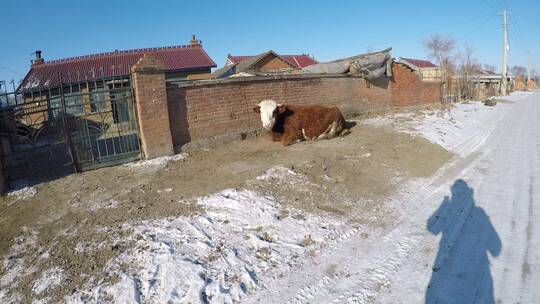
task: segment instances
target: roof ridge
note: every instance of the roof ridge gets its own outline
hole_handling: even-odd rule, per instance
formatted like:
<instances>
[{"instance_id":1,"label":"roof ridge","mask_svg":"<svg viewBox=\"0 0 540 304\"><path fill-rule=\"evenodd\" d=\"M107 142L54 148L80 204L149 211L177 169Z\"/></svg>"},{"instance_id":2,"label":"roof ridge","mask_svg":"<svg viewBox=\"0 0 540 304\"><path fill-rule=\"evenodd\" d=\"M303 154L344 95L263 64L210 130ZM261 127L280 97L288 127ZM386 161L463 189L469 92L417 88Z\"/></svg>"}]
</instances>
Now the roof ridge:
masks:
<instances>
[{"instance_id":1,"label":"roof ridge","mask_svg":"<svg viewBox=\"0 0 540 304\"><path fill-rule=\"evenodd\" d=\"M180 45L175 45L171 46L157 47L143 48L124 50L118 51L118 50L107 52L98 53L78 56L63 58L46 61L42 64L38 65L36 67L49 65L60 63L73 62L82 60L87 59L110 56L114 55L131 54L152 51L160 51L172 49L186 49L201 48L200 46Z\"/></svg>"},{"instance_id":2,"label":"roof ridge","mask_svg":"<svg viewBox=\"0 0 540 304\"><path fill-rule=\"evenodd\" d=\"M431 60L425 59L408 58L404 57L400 57L401 59L406 60L410 60L423 61L432 63Z\"/></svg>"}]
</instances>

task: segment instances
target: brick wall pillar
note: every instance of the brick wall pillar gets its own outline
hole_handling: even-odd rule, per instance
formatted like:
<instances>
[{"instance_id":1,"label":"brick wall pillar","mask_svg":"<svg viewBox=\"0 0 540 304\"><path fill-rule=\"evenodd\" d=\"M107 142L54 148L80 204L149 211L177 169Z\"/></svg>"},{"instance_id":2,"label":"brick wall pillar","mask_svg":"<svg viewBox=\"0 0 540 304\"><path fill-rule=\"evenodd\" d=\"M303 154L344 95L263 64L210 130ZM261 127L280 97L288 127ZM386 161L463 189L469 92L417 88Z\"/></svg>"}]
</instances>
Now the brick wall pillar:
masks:
<instances>
[{"instance_id":1,"label":"brick wall pillar","mask_svg":"<svg viewBox=\"0 0 540 304\"><path fill-rule=\"evenodd\" d=\"M174 154L170 126L167 99L165 75L163 65L155 58L148 56L144 56L131 69L132 75L133 87L135 92L136 104L139 125L142 150L146 159L170 155Z\"/></svg>"}]
</instances>

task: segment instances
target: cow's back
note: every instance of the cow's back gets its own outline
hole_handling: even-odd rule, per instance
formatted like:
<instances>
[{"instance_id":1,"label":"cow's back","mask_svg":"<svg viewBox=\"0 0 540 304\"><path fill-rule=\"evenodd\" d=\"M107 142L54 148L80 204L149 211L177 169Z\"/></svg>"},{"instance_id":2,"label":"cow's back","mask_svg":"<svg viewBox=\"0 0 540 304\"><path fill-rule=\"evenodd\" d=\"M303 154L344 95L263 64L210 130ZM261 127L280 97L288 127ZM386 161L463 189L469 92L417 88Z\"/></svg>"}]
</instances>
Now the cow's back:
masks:
<instances>
[{"instance_id":1,"label":"cow's back","mask_svg":"<svg viewBox=\"0 0 540 304\"><path fill-rule=\"evenodd\" d=\"M286 107L292 111L292 115L289 115L285 120L285 125L294 128L300 129L304 136L308 138L315 138L327 131L329 126L336 122L338 123L340 129L342 129L344 120L338 108L334 107L332 108L320 106L310 106L288 105Z\"/></svg>"}]
</instances>

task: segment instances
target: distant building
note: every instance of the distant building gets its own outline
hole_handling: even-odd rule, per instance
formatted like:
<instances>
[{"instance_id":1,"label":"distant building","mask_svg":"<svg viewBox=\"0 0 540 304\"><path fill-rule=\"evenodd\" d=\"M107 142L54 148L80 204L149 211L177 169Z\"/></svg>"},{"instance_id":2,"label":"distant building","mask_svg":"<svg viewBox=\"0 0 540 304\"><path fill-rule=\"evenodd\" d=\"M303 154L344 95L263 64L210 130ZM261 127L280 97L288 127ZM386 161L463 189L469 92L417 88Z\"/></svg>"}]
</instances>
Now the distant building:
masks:
<instances>
[{"instance_id":1,"label":"distant building","mask_svg":"<svg viewBox=\"0 0 540 304\"><path fill-rule=\"evenodd\" d=\"M463 75L456 75L452 76L452 89L459 98L467 97L463 94L467 93L469 98L478 99L484 99L493 96L499 95L502 83L502 76L494 72L478 68L477 68L468 75L466 80ZM508 77L508 91L513 91L512 77Z\"/></svg>"},{"instance_id":2,"label":"distant building","mask_svg":"<svg viewBox=\"0 0 540 304\"><path fill-rule=\"evenodd\" d=\"M429 61L417 59L405 58L400 57L397 61L402 63L410 67L414 71L418 72L421 76L423 81L442 81L442 73L441 68Z\"/></svg>"},{"instance_id":3,"label":"distant building","mask_svg":"<svg viewBox=\"0 0 540 304\"><path fill-rule=\"evenodd\" d=\"M279 55L271 50L261 54L253 56L238 56L228 55L225 66L213 72L213 76L216 78L220 78L232 76L245 76L263 74L288 73L296 71L310 65L318 63L317 61L305 54L299 55Z\"/></svg>"}]
</instances>

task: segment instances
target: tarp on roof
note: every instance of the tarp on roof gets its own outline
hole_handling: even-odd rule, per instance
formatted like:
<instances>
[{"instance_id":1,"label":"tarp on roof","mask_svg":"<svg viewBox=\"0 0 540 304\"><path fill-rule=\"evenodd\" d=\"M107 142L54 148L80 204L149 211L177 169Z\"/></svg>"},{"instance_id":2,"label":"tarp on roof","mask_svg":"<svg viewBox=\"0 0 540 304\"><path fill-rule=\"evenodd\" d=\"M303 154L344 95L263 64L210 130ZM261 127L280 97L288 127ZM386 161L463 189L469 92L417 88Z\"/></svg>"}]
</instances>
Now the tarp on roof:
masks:
<instances>
[{"instance_id":1,"label":"tarp on roof","mask_svg":"<svg viewBox=\"0 0 540 304\"><path fill-rule=\"evenodd\" d=\"M341 73L363 77L369 80L373 80L383 76L384 75L391 76L391 70L392 58L390 52L392 48L388 48L382 51L364 54L323 63L316 64L306 67L301 70L301 73Z\"/></svg>"}]
</instances>

